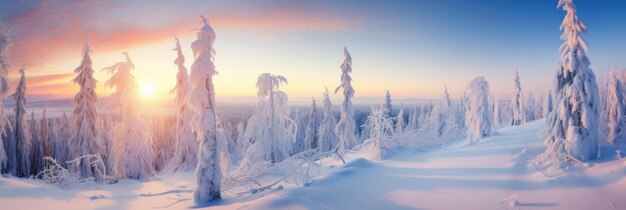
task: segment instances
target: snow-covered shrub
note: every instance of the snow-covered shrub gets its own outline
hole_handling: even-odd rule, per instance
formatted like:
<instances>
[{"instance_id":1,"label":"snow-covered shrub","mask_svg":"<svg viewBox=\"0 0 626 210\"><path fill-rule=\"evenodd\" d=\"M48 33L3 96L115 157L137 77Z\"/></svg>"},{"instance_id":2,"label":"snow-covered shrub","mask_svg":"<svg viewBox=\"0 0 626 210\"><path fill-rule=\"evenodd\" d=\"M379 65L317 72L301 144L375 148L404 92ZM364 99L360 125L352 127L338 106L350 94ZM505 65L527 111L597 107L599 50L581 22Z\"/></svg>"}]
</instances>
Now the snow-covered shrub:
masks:
<instances>
[{"instance_id":1,"label":"snow-covered shrub","mask_svg":"<svg viewBox=\"0 0 626 210\"><path fill-rule=\"evenodd\" d=\"M381 106L372 106L370 109L370 114L367 119L367 123L364 125L366 130L368 130L370 134L370 138L366 140L366 143L371 143L377 150L377 155L379 159L384 159L386 154L389 150L395 146L392 140L394 133L393 119L389 116L389 112L385 103L381 103Z\"/></svg>"}]
</instances>

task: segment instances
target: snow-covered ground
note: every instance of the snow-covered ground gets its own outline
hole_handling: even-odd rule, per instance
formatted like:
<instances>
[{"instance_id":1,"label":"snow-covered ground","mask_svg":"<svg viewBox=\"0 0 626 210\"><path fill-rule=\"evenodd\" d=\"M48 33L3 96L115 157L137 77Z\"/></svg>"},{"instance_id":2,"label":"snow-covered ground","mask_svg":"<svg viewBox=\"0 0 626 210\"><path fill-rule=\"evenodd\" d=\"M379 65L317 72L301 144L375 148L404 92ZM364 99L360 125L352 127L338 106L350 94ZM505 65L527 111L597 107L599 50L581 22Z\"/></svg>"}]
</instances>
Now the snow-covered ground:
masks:
<instances>
[{"instance_id":1,"label":"snow-covered ground","mask_svg":"<svg viewBox=\"0 0 626 210\"><path fill-rule=\"evenodd\" d=\"M347 164L336 167L305 185L288 185L253 194L245 192L241 194L226 193L222 202L205 208L212 209L508 209L626 209L626 157L622 159L618 156L626 156L626 148L603 147L603 157L585 167L568 168L566 173L549 173L527 166L529 161L544 150L543 139L536 134L545 127L545 123L541 120L520 126L501 129L498 135L480 140L478 144L467 146L460 143L441 150L426 152L399 152L382 161L373 161L358 157L369 154L349 154ZM124 179L118 184L82 186L78 189L62 189L33 180L10 178L0 178L0 210L9 207L16 209L127 209L183 209L195 207L192 200L194 177L192 171L153 179L145 182ZM615 150L621 150L622 155L618 155Z\"/></svg>"}]
</instances>

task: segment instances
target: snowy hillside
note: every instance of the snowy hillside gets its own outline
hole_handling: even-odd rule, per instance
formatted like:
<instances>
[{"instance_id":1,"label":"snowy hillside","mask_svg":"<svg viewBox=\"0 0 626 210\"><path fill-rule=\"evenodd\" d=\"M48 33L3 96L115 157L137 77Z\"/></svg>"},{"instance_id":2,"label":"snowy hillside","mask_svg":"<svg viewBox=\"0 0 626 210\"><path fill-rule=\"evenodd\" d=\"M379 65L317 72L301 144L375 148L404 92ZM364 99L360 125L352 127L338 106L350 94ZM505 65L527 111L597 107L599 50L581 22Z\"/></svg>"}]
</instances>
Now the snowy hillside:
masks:
<instances>
[{"instance_id":1,"label":"snowy hillside","mask_svg":"<svg viewBox=\"0 0 626 210\"><path fill-rule=\"evenodd\" d=\"M567 169L568 173L547 174L527 165L529 161L544 151L543 138L536 136L545 126L544 119L524 125L500 129L495 136L481 139L479 144L468 146L462 143L431 151L406 151L390 154L386 160L371 162L371 151L366 149L347 155L348 162L344 165L336 161L324 161L326 167L338 165L327 172L322 170L317 178L307 184L295 184L287 179L268 190L253 194L244 191L224 193L222 200L207 209L508 209L626 209L626 202L623 198L626 193L626 158L619 160L614 146L603 147L602 158L589 163L589 167L575 167ZM154 178L147 182L125 179L115 184L83 186L73 189L62 190L55 186L45 184L38 180L28 180L12 178L0 178L0 203L19 209L36 209L43 206L54 209L186 209L194 206L192 198L195 185L193 172L182 172L170 176ZM275 177L265 177L267 182L273 181ZM621 147L621 153L626 155L626 147Z\"/></svg>"}]
</instances>

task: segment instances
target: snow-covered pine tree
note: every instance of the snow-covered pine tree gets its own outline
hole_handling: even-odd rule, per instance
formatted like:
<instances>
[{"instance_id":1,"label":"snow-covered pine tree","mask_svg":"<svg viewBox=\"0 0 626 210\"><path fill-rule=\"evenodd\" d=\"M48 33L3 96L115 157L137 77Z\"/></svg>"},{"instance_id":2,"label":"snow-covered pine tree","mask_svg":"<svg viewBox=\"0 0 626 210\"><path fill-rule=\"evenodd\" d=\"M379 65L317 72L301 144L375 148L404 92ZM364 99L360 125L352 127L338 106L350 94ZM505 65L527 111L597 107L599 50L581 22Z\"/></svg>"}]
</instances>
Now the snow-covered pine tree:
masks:
<instances>
[{"instance_id":1,"label":"snow-covered pine tree","mask_svg":"<svg viewBox=\"0 0 626 210\"><path fill-rule=\"evenodd\" d=\"M464 96L465 118L465 122L467 129L467 140L469 144L477 143L481 138L492 135L494 131L492 119L489 110L489 86L485 78L481 76L473 79L466 88Z\"/></svg>"},{"instance_id":2,"label":"snow-covered pine tree","mask_svg":"<svg viewBox=\"0 0 626 210\"><path fill-rule=\"evenodd\" d=\"M339 140L339 150L345 150L350 149L356 145L356 141L355 134L356 128L354 116L354 108L351 100L354 96L355 92L351 84L352 80L350 74L352 71L352 60L351 56L346 47L344 47L344 54L345 58L344 61L340 67L342 72L341 79L341 85L335 89L335 93L337 93L341 90L343 90L343 101L340 107L340 118L335 128L335 132Z\"/></svg>"},{"instance_id":3,"label":"snow-covered pine tree","mask_svg":"<svg viewBox=\"0 0 626 210\"><path fill-rule=\"evenodd\" d=\"M408 122L407 129L412 130L416 130L419 126L419 113L417 105L414 105L409 114L409 118Z\"/></svg>"},{"instance_id":4,"label":"snow-covered pine tree","mask_svg":"<svg viewBox=\"0 0 626 210\"><path fill-rule=\"evenodd\" d=\"M7 77L9 65L9 48L10 42L8 29L0 21L0 102L3 101L10 88L8 82ZM8 156L4 149L3 143L7 136L4 130L8 123L9 125L8 120L4 114L4 104L0 103L0 169L7 168L14 168L15 161L14 152L8 152L11 154ZM8 166L9 163L13 166ZM11 143L10 146L15 144Z\"/></svg>"},{"instance_id":5,"label":"snow-covered pine tree","mask_svg":"<svg viewBox=\"0 0 626 210\"><path fill-rule=\"evenodd\" d=\"M68 168L66 161L72 161L71 157L68 140L72 137L71 131L68 125L71 125L71 121L66 112L63 111L59 120L59 125L65 125L63 126L59 126L58 133L59 131L59 141L57 142L55 151L54 156L58 163L65 168Z\"/></svg>"},{"instance_id":6,"label":"snow-covered pine tree","mask_svg":"<svg viewBox=\"0 0 626 210\"><path fill-rule=\"evenodd\" d=\"M386 113L388 117L391 117L391 113L393 109L392 104L392 99L389 90L386 90L385 99L384 97L384 102L383 107L384 105L385 110L387 110L387 113Z\"/></svg>"},{"instance_id":7,"label":"snow-covered pine tree","mask_svg":"<svg viewBox=\"0 0 626 210\"><path fill-rule=\"evenodd\" d=\"M318 147L321 152L328 152L332 150L337 146L338 140L336 134L335 135L336 119L332 112L332 103L329 97L328 89L326 87L323 93L323 116L322 121L319 128L318 137Z\"/></svg>"},{"instance_id":8,"label":"snow-covered pine tree","mask_svg":"<svg viewBox=\"0 0 626 210\"><path fill-rule=\"evenodd\" d=\"M551 90L547 90L546 97L544 101L543 112L543 116L545 117L549 116L550 112L554 111L553 110L553 97L552 92Z\"/></svg>"},{"instance_id":9,"label":"snow-covered pine tree","mask_svg":"<svg viewBox=\"0 0 626 210\"><path fill-rule=\"evenodd\" d=\"M216 111L215 91L213 81L213 76L217 73L214 63L214 56L215 52L213 45L216 38L215 32L209 24L208 20L203 17L203 27L198 31L196 40L191 45L194 57L194 62L192 63L190 76L191 90L190 96L187 101L190 109L195 113L192 119L191 127L196 134L197 139L199 143L198 162L196 169L196 179L197 187L194 193L194 202L201 205L216 200L221 199L221 182L222 174L220 168L221 161L218 152L218 123Z\"/></svg>"},{"instance_id":10,"label":"snow-covered pine tree","mask_svg":"<svg viewBox=\"0 0 626 210\"><path fill-rule=\"evenodd\" d=\"M52 157L52 144L51 140L50 121L48 120L47 113L47 106L44 106L41 122L41 137L43 141L44 147L44 157Z\"/></svg>"},{"instance_id":11,"label":"snow-covered pine tree","mask_svg":"<svg viewBox=\"0 0 626 210\"><path fill-rule=\"evenodd\" d=\"M152 137L148 131L148 127L144 123L138 116L138 105L136 100L137 96L136 92L137 86L131 72L135 67L128 53L124 52L126 61L117 63L104 69L111 75L111 78L105 82L105 86L111 88L115 88L115 92L110 96L111 106L121 117L121 121L117 123L113 129L113 135L115 139L112 151L115 160L113 165L115 172L118 177L122 177L136 179L144 179L154 174L154 169L153 162L154 156L151 147L152 141Z\"/></svg>"},{"instance_id":12,"label":"snow-covered pine tree","mask_svg":"<svg viewBox=\"0 0 626 210\"><path fill-rule=\"evenodd\" d=\"M397 115L395 118L395 133L403 133L405 128L404 110L404 106L402 102L400 105L400 107Z\"/></svg>"},{"instance_id":13,"label":"snow-covered pine tree","mask_svg":"<svg viewBox=\"0 0 626 210\"><path fill-rule=\"evenodd\" d=\"M494 118L493 122L494 124L494 128L498 128L501 126L502 122L502 110L500 102L498 98L494 96Z\"/></svg>"},{"instance_id":14,"label":"snow-covered pine tree","mask_svg":"<svg viewBox=\"0 0 626 210\"><path fill-rule=\"evenodd\" d=\"M525 106L526 118L528 122L536 120L538 118L536 115L536 106L534 94L532 92L528 91L525 96Z\"/></svg>"},{"instance_id":15,"label":"snow-covered pine tree","mask_svg":"<svg viewBox=\"0 0 626 210\"><path fill-rule=\"evenodd\" d=\"M514 68L514 87L513 96L511 102L511 111L512 117L510 125L514 126L523 124L527 122L527 117L522 89L517 68Z\"/></svg>"},{"instance_id":16,"label":"snow-covered pine tree","mask_svg":"<svg viewBox=\"0 0 626 210\"><path fill-rule=\"evenodd\" d=\"M21 177L28 177L31 171L30 166L30 153L31 147L30 136L26 116L26 106L27 102L26 95L26 86L25 67L23 66L19 69L20 78L16 87L16 91L12 96L16 103L14 112L15 114L15 125L12 127L15 129L14 134L15 134L16 150L16 160L17 164L16 171L16 176Z\"/></svg>"},{"instance_id":17,"label":"snow-covered pine tree","mask_svg":"<svg viewBox=\"0 0 626 210\"><path fill-rule=\"evenodd\" d=\"M621 81L617 77L613 68L610 71L606 88L606 109L604 115L606 118L606 122L608 126L607 140L609 143L619 145L626 144L626 120L624 116L626 109L624 98L623 85Z\"/></svg>"},{"instance_id":18,"label":"snow-covered pine tree","mask_svg":"<svg viewBox=\"0 0 626 210\"><path fill-rule=\"evenodd\" d=\"M598 121L599 109L598 90L594 73L590 68L590 62L586 54L588 48L586 43L582 38L581 33L588 31L585 25L576 14L576 8L572 0L559 0L558 6L566 11L566 15L560 27L564 32L560 38L566 42L560 47L560 66L557 72L554 83L555 101L554 111L547 117L547 128L546 151L538 157L537 162L551 164L559 164L569 162L574 159L581 161L586 161L597 158L599 153L598 140Z\"/></svg>"},{"instance_id":19,"label":"snow-covered pine tree","mask_svg":"<svg viewBox=\"0 0 626 210\"><path fill-rule=\"evenodd\" d=\"M82 58L81 63L78 67L74 69L76 76L72 81L81 87L79 91L74 97L73 102L75 106L72 115L71 131L72 135L68 141L72 160L87 155L102 155L105 151L101 139L101 127L97 110L97 106L96 81L93 76L94 71L92 67L92 61L90 55L91 51L88 43L85 43L82 50ZM76 164L79 175L85 178L97 176L96 170L98 170L92 162L93 158L81 158ZM95 177L99 179L104 177Z\"/></svg>"},{"instance_id":20,"label":"snow-covered pine tree","mask_svg":"<svg viewBox=\"0 0 626 210\"><path fill-rule=\"evenodd\" d=\"M449 93L448 94L447 84L446 86L445 84L444 89L442 104L445 109L446 107L446 109L451 107L452 105L452 104Z\"/></svg>"},{"instance_id":21,"label":"snow-covered pine tree","mask_svg":"<svg viewBox=\"0 0 626 210\"><path fill-rule=\"evenodd\" d=\"M306 128L304 141L305 145L304 149L301 151L318 148L318 132L320 124L316 106L315 99L313 99L312 102L311 107L308 118L309 119Z\"/></svg>"},{"instance_id":22,"label":"snow-covered pine tree","mask_svg":"<svg viewBox=\"0 0 626 210\"><path fill-rule=\"evenodd\" d=\"M36 175L44 169L44 146L41 129L41 122L35 118L34 112L31 110L30 130L31 138L30 137L31 143L31 151L30 155L31 167L31 175Z\"/></svg>"},{"instance_id":23,"label":"snow-covered pine tree","mask_svg":"<svg viewBox=\"0 0 626 210\"><path fill-rule=\"evenodd\" d=\"M178 38L175 38L176 44L176 48L174 49L177 53L177 57L174 61L178 68L176 87L171 91L176 94L175 99L178 110L176 118L176 142L174 155L167 168L170 171L183 170L183 171L193 169L197 164L198 143L191 129L190 121L193 115L186 102L188 94L189 94L191 87L188 76L188 72L185 66L185 59Z\"/></svg>"}]
</instances>

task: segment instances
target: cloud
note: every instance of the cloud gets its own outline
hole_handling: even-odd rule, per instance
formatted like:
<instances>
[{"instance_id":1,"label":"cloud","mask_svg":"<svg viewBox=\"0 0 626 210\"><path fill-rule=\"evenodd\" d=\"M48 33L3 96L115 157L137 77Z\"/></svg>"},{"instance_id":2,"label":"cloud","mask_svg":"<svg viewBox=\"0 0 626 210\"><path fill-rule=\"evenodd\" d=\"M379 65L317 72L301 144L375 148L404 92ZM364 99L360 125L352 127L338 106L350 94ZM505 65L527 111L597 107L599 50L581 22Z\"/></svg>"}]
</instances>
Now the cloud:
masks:
<instances>
[{"instance_id":1,"label":"cloud","mask_svg":"<svg viewBox=\"0 0 626 210\"><path fill-rule=\"evenodd\" d=\"M123 51L130 48L163 41L171 39L170 33L185 34L193 34L192 29L200 26L199 14L207 14L215 28L227 29L259 30L268 33L279 33L287 31L350 31L357 30L364 25L362 17L354 17L343 15L343 7L333 8L337 5L326 3L317 3L305 6L297 3L279 3L270 1L254 2L210 1L184 2L174 1L170 2L136 1L123 3L115 1L38 1L25 5L15 6L21 9L7 8L13 11L6 21L11 28L14 42L11 61L13 66L25 64L35 73L44 73L56 68L65 59L78 57L84 40L88 40L97 54L115 51ZM255 33L243 33L252 36L263 36Z\"/></svg>"}]
</instances>

